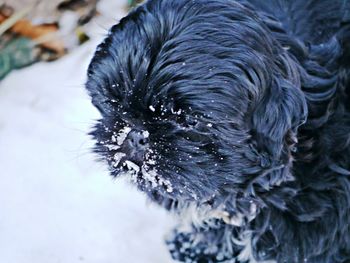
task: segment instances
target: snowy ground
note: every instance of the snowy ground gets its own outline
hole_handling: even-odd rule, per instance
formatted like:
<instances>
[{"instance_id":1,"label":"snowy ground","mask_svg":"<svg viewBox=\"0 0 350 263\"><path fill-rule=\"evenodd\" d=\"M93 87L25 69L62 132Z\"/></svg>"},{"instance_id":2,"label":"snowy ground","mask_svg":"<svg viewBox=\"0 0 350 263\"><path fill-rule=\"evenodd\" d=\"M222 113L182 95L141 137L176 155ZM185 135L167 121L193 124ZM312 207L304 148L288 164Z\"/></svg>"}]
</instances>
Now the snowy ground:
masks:
<instances>
[{"instance_id":1,"label":"snowy ground","mask_svg":"<svg viewBox=\"0 0 350 263\"><path fill-rule=\"evenodd\" d=\"M114 181L108 176L105 165L94 161L94 156L90 153L91 141L86 133L99 115L91 105L84 89L85 74L88 62L96 45L101 39L102 35L97 33L96 38L55 63L41 63L19 71L13 72L0 83L0 262L9 263L73 263L77 262L100 263L164 263L171 262L162 239L172 225L170 216L156 206L146 203L145 197L131 186L120 180ZM120 7L122 1L116 0L112 3L107 1L99 8L107 10L103 18L96 22L97 28L108 28L111 22L122 15Z\"/></svg>"}]
</instances>

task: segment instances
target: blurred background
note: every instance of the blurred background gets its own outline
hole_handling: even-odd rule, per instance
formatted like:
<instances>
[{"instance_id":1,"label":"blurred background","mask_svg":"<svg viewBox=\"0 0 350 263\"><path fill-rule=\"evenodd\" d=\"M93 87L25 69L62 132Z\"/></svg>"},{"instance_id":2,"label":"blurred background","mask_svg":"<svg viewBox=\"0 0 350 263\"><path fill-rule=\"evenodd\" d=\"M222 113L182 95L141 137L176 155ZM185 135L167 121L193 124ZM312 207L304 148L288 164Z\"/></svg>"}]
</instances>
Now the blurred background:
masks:
<instances>
[{"instance_id":1,"label":"blurred background","mask_svg":"<svg viewBox=\"0 0 350 263\"><path fill-rule=\"evenodd\" d=\"M171 261L163 241L164 237L174 223L165 211L147 202L145 196L122 179L114 180L110 177L104 164L95 161L95 156L91 152L92 140L87 134L99 115L91 104L84 87L87 67L97 44L104 38L109 28L128 12L136 2L124 0L12 0L0 1L0 262L9 263L73 263L77 262L100 263L166 263Z\"/></svg>"}]
</instances>

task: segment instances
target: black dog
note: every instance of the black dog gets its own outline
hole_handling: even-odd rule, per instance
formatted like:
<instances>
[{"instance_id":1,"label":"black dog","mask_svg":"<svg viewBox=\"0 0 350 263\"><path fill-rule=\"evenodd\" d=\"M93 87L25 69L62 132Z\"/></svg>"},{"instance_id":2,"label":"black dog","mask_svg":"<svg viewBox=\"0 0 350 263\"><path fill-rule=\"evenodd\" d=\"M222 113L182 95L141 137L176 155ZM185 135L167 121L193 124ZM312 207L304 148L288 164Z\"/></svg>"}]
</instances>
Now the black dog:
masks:
<instances>
[{"instance_id":1,"label":"black dog","mask_svg":"<svg viewBox=\"0 0 350 263\"><path fill-rule=\"evenodd\" d=\"M102 117L92 134L97 141L96 151L109 164L112 176L126 174L153 200L181 217L181 224L166 241L174 259L185 262L286 262L341 263L350 262L350 1L342 0L268 0L150 0L134 10L111 29L103 43L99 45L89 68L87 86L94 105L100 110Z\"/></svg>"}]
</instances>

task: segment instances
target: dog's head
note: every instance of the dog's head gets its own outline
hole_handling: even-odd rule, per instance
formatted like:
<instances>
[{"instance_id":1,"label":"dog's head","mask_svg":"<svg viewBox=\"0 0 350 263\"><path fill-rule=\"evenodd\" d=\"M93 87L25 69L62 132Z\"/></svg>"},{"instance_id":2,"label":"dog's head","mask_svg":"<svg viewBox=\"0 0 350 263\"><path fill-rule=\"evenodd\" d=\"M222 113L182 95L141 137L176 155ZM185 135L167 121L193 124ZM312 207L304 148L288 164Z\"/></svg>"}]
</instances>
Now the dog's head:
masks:
<instances>
[{"instance_id":1,"label":"dog's head","mask_svg":"<svg viewBox=\"0 0 350 263\"><path fill-rule=\"evenodd\" d=\"M238 200L248 201L285 182L293 180L290 169L297 128L306 119L306 105L300 86L298 67L293 57L272 36L268 28L255 13L232 1L151 0L137 8L110 30L107 38L99 45L89 68L87 86L94 105L100 110L102 117L92 134L97 141L96 151L108 162L112 175L128 174L140 188L157 201L172 200L217 206L222 204L231 205L234 210Z\"/></svg>"}]
</instances>

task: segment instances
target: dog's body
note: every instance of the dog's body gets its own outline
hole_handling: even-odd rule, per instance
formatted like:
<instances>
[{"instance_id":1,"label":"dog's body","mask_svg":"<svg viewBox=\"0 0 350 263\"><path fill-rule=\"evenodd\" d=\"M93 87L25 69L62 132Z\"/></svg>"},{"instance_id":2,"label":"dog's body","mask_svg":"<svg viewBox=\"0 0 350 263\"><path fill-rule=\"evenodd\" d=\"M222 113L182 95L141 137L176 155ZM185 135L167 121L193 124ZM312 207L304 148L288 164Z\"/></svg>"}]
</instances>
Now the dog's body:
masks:
<instances>
[{"instance_id":1,"label":"dog's body","mask_svg":"<svg viewBox=\"0 0 350 263\"><path fill-rule=\"evenodd\" d=\"M110 30L108 37L98 48L89 68L87 87L94 104L103 116L93 133L97 141L96 151L109 163L113 177L126 172L150 198L167 209L180 215L181 223L167 241L174 259L185 262L230 262L343 263L350 262L350 35L350 1L332 0L263 1L257 0L151 0L137 8Z\"/></svg>"}]
</instances>

